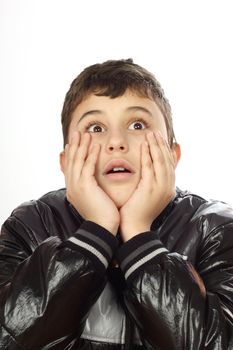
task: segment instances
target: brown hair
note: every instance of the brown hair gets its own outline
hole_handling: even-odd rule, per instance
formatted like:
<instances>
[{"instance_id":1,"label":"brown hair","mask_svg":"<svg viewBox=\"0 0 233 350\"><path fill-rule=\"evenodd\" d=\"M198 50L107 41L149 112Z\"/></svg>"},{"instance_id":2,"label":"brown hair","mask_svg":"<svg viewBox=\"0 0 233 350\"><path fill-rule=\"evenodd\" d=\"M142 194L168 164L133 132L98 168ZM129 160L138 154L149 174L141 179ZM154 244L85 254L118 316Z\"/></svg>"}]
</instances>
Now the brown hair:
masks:
<instances>
[{"instance_id":1,"label":"brown hair","mask_svg":"<svg viewBox=\"0 0 233 350\"><path fill-rule=\"evenodd\" d=\"M110 60L100 64L94 64L84 69L73 81L65 97L62 112L62 126L64 142L64 147L68 140L68 132L74 110L90 93L94 93L98 96L108 96L111 98L115 98L123 95L127 89L129 89L143 97L147 97L155 101L163 114L165 121L168 135L168 139L170 146L175 142L175 137L173 127L171 108L168 100L165 96L164 92L160 84L152 74L144 68L134 63L132 59L127 59L125 60Z\"/></svg>"}]
</instances>

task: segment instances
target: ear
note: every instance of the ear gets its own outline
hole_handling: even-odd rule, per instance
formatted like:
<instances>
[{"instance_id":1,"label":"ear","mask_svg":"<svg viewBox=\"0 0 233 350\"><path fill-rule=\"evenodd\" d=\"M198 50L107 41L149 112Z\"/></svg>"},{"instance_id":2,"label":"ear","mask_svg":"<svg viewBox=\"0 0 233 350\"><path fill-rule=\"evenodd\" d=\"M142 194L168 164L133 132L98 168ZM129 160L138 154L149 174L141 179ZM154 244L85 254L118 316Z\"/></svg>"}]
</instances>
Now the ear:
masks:
<instances>
[{"instance_id":1,"label":"ear","mask_svg":"<svg viewBox=\"0 0 233 350\"><path fill-rule=\"evenodd\" d=\"M64 173L65 163L65 151L63 150L60 154L59 156L60 166L61 171Z\"/></svg>"},{"instance_id":2,"label":"ear","mask_svg":"<svg viewBox=\"0 0 233 350\"><path fill-rule=\"evenodd\" d=\"M181 149L179 144L178 143L174 143L171 148L172 153L175 166L175 168L176 168L181 156Z\"/></svg>"}]
</instances>

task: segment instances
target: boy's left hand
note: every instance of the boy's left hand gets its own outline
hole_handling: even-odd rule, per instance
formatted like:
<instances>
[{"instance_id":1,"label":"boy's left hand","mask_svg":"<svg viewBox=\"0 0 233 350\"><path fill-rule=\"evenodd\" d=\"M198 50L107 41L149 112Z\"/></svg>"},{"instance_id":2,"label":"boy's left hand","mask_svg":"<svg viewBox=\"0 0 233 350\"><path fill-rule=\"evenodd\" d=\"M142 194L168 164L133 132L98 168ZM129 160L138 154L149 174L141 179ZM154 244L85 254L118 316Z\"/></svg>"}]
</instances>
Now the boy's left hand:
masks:
<instances>
[{"instance_id":1,"label":"boy's left hand","mask_svg":"<svg viewBox=\"0 0 233 350\"><path fill-rule=\"evenodd\" d=\"M124 204L120 210L120 229L123 241L126 241L138 234L144 232L149 231L153 221L162 211L175 196L175 164L171 149L166 141L159 132L157 133L150 132L146 135L147 141L142 144L141 151L141 179L136 189L128 201Z\"/></svg>"}]
</instances>

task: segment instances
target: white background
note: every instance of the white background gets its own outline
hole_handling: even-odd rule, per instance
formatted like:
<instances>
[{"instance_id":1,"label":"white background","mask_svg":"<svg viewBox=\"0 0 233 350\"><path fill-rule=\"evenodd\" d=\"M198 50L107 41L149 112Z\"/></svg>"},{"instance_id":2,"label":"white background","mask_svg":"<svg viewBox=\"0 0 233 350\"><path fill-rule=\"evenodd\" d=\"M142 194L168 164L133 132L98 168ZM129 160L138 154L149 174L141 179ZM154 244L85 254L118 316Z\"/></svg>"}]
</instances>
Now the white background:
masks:
<instances>
[{"instance_id":1,"label":"white background","mask_svg":"<svg viewBox=\"0 0 233 350\"><path fill-rule=\"evenodd\" d=\"M60 0L0 0L0 224L9 216L11 211L22 202L38 197L47 192L64 186L63 176L59 169L58 156L62 146L62 136L60 124L60 114L65 94L71 82L82 69L88 65L110 59L130 58L152 71L162 84L173 108L173 116L177 138L182 148L182 158L177 171L177 184L183 189L189 189L203 196L222 200L233 204L232 133L233 106L232 102L233 84L233 24L232 1L196 0L149 1L123 0L82 1Z\"/></svg>"}]
</instances>

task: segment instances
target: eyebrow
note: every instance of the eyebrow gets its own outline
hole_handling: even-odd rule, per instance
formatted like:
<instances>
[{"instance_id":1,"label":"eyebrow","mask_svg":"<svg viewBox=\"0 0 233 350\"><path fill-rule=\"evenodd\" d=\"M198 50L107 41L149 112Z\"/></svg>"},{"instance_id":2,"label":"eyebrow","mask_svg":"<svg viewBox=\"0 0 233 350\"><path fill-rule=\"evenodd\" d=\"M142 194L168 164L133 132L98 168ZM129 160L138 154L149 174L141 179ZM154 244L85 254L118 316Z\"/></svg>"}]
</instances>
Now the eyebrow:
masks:
<instances>
[{"instance_id":1,"label":"eyebrow","mask_svg":"<svg viewBox=\"0 0 233 350\"><path fill-rule=\"evenodd\" d=\"M125 110L128 111L136 111L134 112L140 111L146 113L150 116L152 117L153 116L151 112L146 108L141 106L133 106L129 107Z\"/></svg>"},{"instance_id":2,"label":"eyebrow","mask_svg":"<svg viewBox=\"0 0 233 350\"><path fill-rule=\"evenodd\" d=\"M153 116L151 112L146 108L141 106L131 106L127 108L126 107L126 112L130 112L133 111L135 112L140 111L146 113L151 117ZM81 120L90 115L97 114L103 114L103 111L101 110L89 110L82 115L77 124L78 124L82 121Z\"/></svg>"},{"instance_id":3,"label":"eyebrow","mask_svg":"<svg viewBox=\"0 0 233 350\"><path fill-rule=\"evenodd\" d=\"M100 110L91 110L86 112L85 112L78 121L77 124L79 124L83 118L84 118L90 115L97 114L101 114L104 112Z\"/></svg>"}]
</instances>

